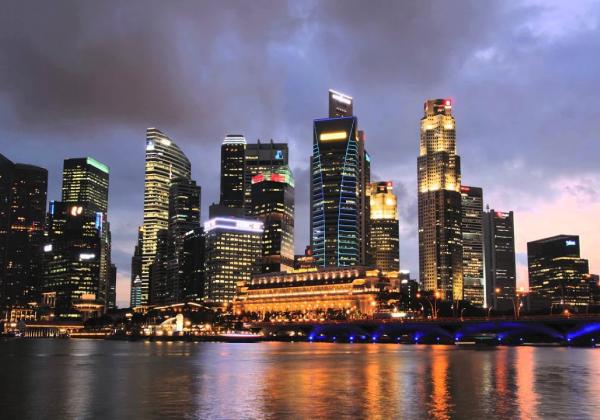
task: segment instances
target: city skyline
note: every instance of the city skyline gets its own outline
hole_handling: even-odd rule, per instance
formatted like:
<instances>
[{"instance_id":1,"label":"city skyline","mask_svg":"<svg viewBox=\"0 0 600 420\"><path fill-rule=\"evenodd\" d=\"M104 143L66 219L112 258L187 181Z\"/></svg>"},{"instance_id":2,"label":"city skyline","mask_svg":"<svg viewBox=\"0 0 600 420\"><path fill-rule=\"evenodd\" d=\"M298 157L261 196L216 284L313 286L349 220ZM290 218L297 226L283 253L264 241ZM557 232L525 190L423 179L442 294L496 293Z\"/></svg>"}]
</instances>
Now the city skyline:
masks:
<instances>
[{"instance_id":1,"label":"city skyline","mask_svg":"<svg viewBox=\"0 0 600 420\"><path fill-rule=\"evenodd\" d=\"M418 124L423 100L450 96L457 123L457 151L462 159L463 184L482 186L486 205L515 212L518 285L527 285L526 242L559 234L580 235L583 256L590 259L590 272L600 271L600 233L594 218L600 208L597 187L600 181L591 121L597 110L579 106L594 97L585 86L588 71L597 74L599 64L575 46L580 38L597 29L585 24L574 34L551 28L548 22L585 22L584 15L593 15L593 9L561 16L533 8L518 35L504 29L505 40L490 41L492 28L503 28L501 21L484 30L490 45L474 45L463 37L475 29L453 26L451 39L461 41L458 58L443 57L455 74L466 67L465 75L446 77L436 70L417 77L403 70L396 74L375 66L373 78L362 74L362 78L326 72L322 75L307 70L304 60L288 52L301 65L299 70L287 68L287 79L246 81L234 70L217 79L219 87L206 96L200 90L190 93L181 91L181 86L167 84L167 99L179 105L176 109L191 105L178 116L166 107L145 105L120 116L107 109L113 98L120 97L111 86L106 98L93 89L87 95L100 95L80 109L73 108L81 99L76 96L58 99L50 113L57 117L52 123L44 117L40 103L33 101L30 117L37 121L26 125L20 96L10 90L0 109L0 119L8 133L0 151L13 161L37 165L49 169L48 201L60 199L60 168L64 159L88 155L111 167L110 216L113 239L113 258L118 268L118 301L121 306L128 306L129 265L142 215L145 133L146 127L157 127L175 141L192 162L192 176L203 189L202 220L207 220L207 205L218 200L218 183L213 175L218 171L220 142L226 133L242 133L249 142L272 139L290 144L290 164L296 180L296 253L301 253L308 241L308 179L312 121L327 114L326 89L333 88L354 97L354 111L367 135L369 152L373 160L372 181L393 180L400 210L401 267L410 269L415 278L418 270L416 228L416 178L414 162L418 152ZM509 64L524 53L510 48L506 43L520 35L529 50L546 56L543 80L556 88L541 92L533 76L514 77L526 63L535 73L535 62ZM26 73L33 70L26 63L32 58L43 59L32 50L24 52L21 60L13 60ZM40 78L61 90L60 68ZM343 11L334 22L339 28L346 28L353 19L350 11ZM257 48L267 41L258 36L245 41L238 32L230 42L247 42ZM579 63L567 63L558 57L566 44ZM219 112L230 116L213 118L206 108L219 98ZM82 68L75 68L75 74L89 76L84 50ZM319 67L324 69L335 57L321 60ZM574 87L564 76L564 72L574 74ZM78 82L91 89L97 85L82 79ZM53 99L52 91L44 93L40 101ZM216 56L216 69L228 62ZM177 16L170 14L166 16L167 27ZM490 17L475 5L477 16ZM497 95L498 87L508 88L505 95ZM417 17L427 12L414 5ZM418 43L409 24L409 39ZM52 60L66 60L71 56L67 53ZM194 119L194 109L202 118L202 124ZM110 36L97 38L111 45ZM236 103L236 95L243 97L243 106ZM302 22L302 10L287 10L299 15ZM399 30L391 32L398 38L404 33ZM423 65L422 58L414 57L416 64ZM145 86L146 78L132 89ZM458 20L460 9L450 15ZM117 66L109 72L128 70ZM500 74L507 73L512 86ZM587 66L588 70L576 70L576 66ZM57 42L55 36L42 42ZM95 33L80 29L92 38ZM52 141L52 148L41 147ZM325 46L317 56L327 53ZM382 31L395 29L384 25ZM564 94L567 87L575 93ZM256 109L246 106L257 102ZM193 85L201 82L185 79ZM377 12L368 10L367 17ZM268 85L273 91L263 92Z\"/></svg>"}]
</instances>

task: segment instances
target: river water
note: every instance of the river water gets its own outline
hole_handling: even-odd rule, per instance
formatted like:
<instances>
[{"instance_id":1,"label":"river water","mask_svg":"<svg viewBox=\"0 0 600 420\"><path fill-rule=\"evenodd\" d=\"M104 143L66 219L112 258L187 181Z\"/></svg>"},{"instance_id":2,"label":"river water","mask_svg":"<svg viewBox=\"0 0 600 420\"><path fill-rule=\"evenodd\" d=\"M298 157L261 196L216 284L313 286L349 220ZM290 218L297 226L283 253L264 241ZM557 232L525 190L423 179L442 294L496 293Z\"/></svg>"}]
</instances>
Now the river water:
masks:
<instances>
[{"instance_id":1,"label":"river water","mask_svg":"<svg viewBox=\"0 0 600 420\"><path fill-rule=\"evenodd\" d=\"M0 342L0 418L12 419L35 418L61 419L80 418L125 419L152 418L205 418L228 419L263 418L377 418L491 419L538 418L583 419L600 418L600 349L511 347L483 350L466 349L449 346L374 344L294 343L257 343L253 344L120 342L99 340L9 339Z\"/></svg>"}]
</instances>

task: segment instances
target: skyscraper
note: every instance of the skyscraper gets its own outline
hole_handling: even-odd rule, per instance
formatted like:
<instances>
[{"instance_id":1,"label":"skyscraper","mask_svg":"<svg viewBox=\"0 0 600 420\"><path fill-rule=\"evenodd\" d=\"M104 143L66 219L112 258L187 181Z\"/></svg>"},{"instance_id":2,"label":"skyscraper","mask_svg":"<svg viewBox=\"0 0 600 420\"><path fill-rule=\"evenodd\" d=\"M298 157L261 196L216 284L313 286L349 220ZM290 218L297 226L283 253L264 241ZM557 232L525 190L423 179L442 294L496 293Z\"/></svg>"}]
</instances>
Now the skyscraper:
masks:
<instances>
[{"instance_id":1,"label":"skyscraper","mask_svg":"<svg viewBox=\"0 0 600 420\"><path fill-rule=\"evenodd\" d=\"M464 299L470 301L473 305L480 306L484 306L485 302L484 283L484 264L483 241L483 200L481 188L462 185L460 189L461 193L462 223L463 259L463 267Z\"/></svg>"},{"instance_id":2,"label":"skyscraper","mask_svg":"<svg viewBox=\"0 0 600 420\"><path fill-rule=\"evenodd\" d=\"M142 255L143 227L138 227L138 240L134 250L134 254L131 261L131 283L130 306L132 308L142 305L141 297L142 285L141 277L142 273Z\"/></svg>"},{"instance_id":3,"label":"skyscraper","mask_svg":"<svg viewBox=\"0 0 600 420\"><path fill-rule=\"evenodd\" d=\"M69 314L79 299L95 299L94 305L104 308L106 302L100 301L101 284L100 277L102 237L100 230L102 226L98 218L87 213L82 206L58 201L50 201L48 220L48 232L47 243L44 247L45 254L44 287L46 293L54 295L55 313L60 316Z\"/></svg>"},{"instance_id":4,"label":"skyscraper","mask_svg":"<svg viewBox=\"0 0 600 420\"><path fill-rule=\"evenodd\" d=\"M205 239L203 227L199 227L185 233L183 241L182 264L181 273L183 292L182 291L184 301L200 301L204 295L205 285Z\"/></svg>"},{"instance_id":5,"label":"skyscraper","mask_svg":"<svg viewBox=\"0 0 600 420\"><path fill-rule=\"evenodd\" d=\"M486 306L499 310L510 310L516 293L516 274L515 251L514 219L513 212L501 212L493 209L483 212L485 267L485 282Z\"/></svg>"},{"instance_id":6,"label":"skyscraper","mask_svg":"<svg viewBox=\"0 0 600 420\"><path fill-rule=\"evenodd\" d=\"M259 139L256 143L250 143L246 145L244 165L244 205L246 214L249 215L253 214L251 193L252 187L252 178L262 172L275 170L278 168L288 165L288 147L287 143L274 143L272 139L269 143L262 143Z\"/></svg>"},{"instance_id":7,"label":"skyscraper","mask_svg":"<svg viewBox=\"0 0 600 420\"><path fill-rule=\"evenodd\" d=\"M88 219L88 223L94 225L98 232L100 241L99 258L98 288L96 299L107 306L110 285L111 265L111 239L110 226L107 215L108 210L109 168L104 164L90 157L68 159L64 160L62 179L62 202L68 205L77 205L83 209L83 215Z\"/></svg>"},{"instance_id":8,"label":"skyscraper","mask_svg":"<svg viewBox=\"0 0 600 420\"><path fill-rule=\"evenodd\" d=\"M85 212L94 213L99 212L106 213L108 209L109 171L107 166L90 157L67 159L64 161L62 183L62 202L82 205Z\"/></svg>"},{"instance_id":9,"label":"skyscraper","mask_svg":"<svg viewBox=\"0 0 600 420\"><path fill-rule=\"evenodd\" d=\"M313 153L311 157L311 201L310 205L311 231L311 244L318 266L350 266L366 263L368 242L368 202L366 195L369 179L369 159L364 147L364 134L360 134L357 125L357 118L352 115L352 98L334 91L329 91L329 118L314 120Z\"/></svg>"},{"instance_id":10,"label":"skyscraper","mask_svg":"<svg viewBox=\"0 0 600 420\"><path fill-rule=\"evenodd\" d=\"M243 135L229 134L225 138L221 147L221 171L220 194L220 204L227 207L235 207L244 208L244 182L245 160L246 141Z\"/></svg>"},{"instance_id":11,"label":"skyscraper","mask_svg":"<svg viewBox=\"0 0 600 420\"><path fill-rule=\"evenodd\" d=\"M251 181L252 215L258 218L263 223L264 231L262 239L262 257L259 263L260 272L264 273L268 272L291 271L294 265L294 183L291 171L286 165L272 171L264 171L254 176Z\"/></svg>"},{"instance_id":12,"label":"skyscraper","mask_svg":"<svg viewBox=\"0 0 600 420\"><path fill-rule=\"evenodd\" d=\"M205 283L203 300L209 303L222 305L231 302L235 294L237 283L241 281L249 281L253 273L257 271L256 266L262 254L262 244L263 226L262 222L242 218L224 217L214 217L204 223L206 247L205 252L206 264Z\"/></svg>"},{"instance_id":13,"label":"skyscraper","mask_svg":"<svg viewBox=\"0 0 600 420\"><path fill-rule=\"evenodd\" d=\"M185 235L189 232L200 227L200 206L201 188L197 185L195 181L182 178L173 180L170 190L169 206L168 257L166 273L166 290L165 303L178 303L184 301L183 256L183 248Z\"/></svg>"},{"instance_id":14,"label":"skyscraper","mask_svg":"<svg viewBox=\"0 0 600 420\"><path fill-rule=\"evenodd\" d=\"M391 181L384 181L370 183L370 239L372 260L375 267L381 270L385 273L399 273L399 223L397 213L397 199L393 192L393 185Z\"/></svg>"},{"instance_id":15,"label":"skyscraper","mask_svg":"<svg viewBox=\"0 0 600 420\"><path fill-rule=\"evenodd\" d=\"M6 251L10 225L10 208L13 180L13 176L14 166L13 162L8 159L4 155L0 154L0 302L2 299L2 285L4 282L4 275Z\"/></svg>"},{"instance_id":16,"label":"skyscraper","mask_svg":"<svg viewBox=\"0 0 600 420\"><path fill-rule=\"evenodd\" d=\"M452 112L452 104L450 99L426 100L424 107L424 115L421 120L420 137L420 148L418 160L418 211L420 280L425 291L439 291L443 299L455 299L459 300L463 298L462 255L460 175L460 158L456 153L455 122Z\"/></svg>"},{"instance_id":17,"label":"skyscraper","mask_svg":"<svg viewBox=\"0 0 600 420\"><path fill-rule=\"evenodd\" d=\"M48 174L46 169L31 165L23 164L15 164L4 158L2 164L2 172L0 182L4 191L7 195L0 198L0 214L0 222L5 226L0 226L0 240L5 239L4 243L0 245L0 251L4 251L1 259L3 266L0 270L0 306L26 303L39 300L42 286L42 249L44 238L46 200L47 196L47 184Z\"/></svg>"},{"instance_id":18,"label":"skyscraper","mask_svg":"<svg viewBox=\"0 0 600 420\"><path fill-rule=\"evenodd\" d=\"M177 178L190 179L191 167L190 162L176 144L160 131L154 128L149 128L147 132L145 164L144 211L142 250L141 293L141 304L147 304L149 296L149 270L156 257L157 235L160 230L168 228L169 218L169 192L173 180Z\"/></svg>"},{"instance_id":19,"label":"skyscraper","mask_svg":"<svg viewBox=\"0 0 600 420\"><path fill-rule=\"evenodd\" d=\"M529 287L531 292L550 299L553 305L576 307L583 307L588 305L590 300L588 275L589 271L588 260L580 258L580 246L579 235L558 235L527 243L529 279Z\"/></svg>"}]
</instances>

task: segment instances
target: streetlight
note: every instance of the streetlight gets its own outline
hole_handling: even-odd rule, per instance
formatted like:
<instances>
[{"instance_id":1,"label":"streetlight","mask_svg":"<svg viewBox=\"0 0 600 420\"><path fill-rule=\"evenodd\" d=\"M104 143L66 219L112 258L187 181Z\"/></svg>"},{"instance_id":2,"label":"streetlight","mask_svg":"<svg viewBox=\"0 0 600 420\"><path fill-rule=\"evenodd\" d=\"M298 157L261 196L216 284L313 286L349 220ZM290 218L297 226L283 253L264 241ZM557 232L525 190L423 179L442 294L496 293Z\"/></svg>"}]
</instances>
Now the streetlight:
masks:
<instances>
[{"instance_id":1,"label":"streetlight","mask_svg":"<svg viewBox=\"0 0 600 420\"><path fill-rule=\"evenodd\" d=\"M464 320L463 315L464 310L465 312L466 307L465 307L461 309L460 316L461 322L465 321Z\"/></svg>"},{"instance_id":2,"label":"streetlight","mask_svg":"<svg viewBox=\"0 0 600 420\"><path fill-rule=\"evenodd\" d=\"M430 306L432 311L432 315L433 319L437 319L437 299L435 299L433 305L431 301L428 297L425 299L429 304ZM436 291L435 294L436 298L439 297L439 292ZM419 293L416 294L417 298L421 298L421 294ZM422 307L424 306L422 305L421 305Z\"/></svg>"}]
</instances>

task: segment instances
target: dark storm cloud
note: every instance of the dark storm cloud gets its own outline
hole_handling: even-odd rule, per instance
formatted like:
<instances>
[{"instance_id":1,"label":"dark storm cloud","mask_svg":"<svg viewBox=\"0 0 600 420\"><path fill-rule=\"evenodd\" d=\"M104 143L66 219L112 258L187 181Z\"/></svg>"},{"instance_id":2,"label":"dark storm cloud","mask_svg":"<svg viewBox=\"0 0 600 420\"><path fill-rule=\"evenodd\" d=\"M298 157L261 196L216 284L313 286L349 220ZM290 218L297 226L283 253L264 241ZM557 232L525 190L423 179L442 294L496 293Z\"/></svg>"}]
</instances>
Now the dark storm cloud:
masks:
<instances>
[{"instance_id":1,"label":"dark storm cloud","mask_svg":"<svg viewBox=\"0 0 600 420\"><path fill-rule=\"evenodd\" d=\"M595 53L600 47L598 3L527 0L513 2L475 1L290 1L170 1L107 1L3 2L0 15L0 151L14 160L39 164L50 169L50 199L58 199L62 158L91 155L111 166L110 212L116 261L122 275L128 276L129 261L142 215L145 128L152 126L162 129L180 145L192 162L194 176L203 187L203 215L209 203L218 199L218 160L221 138L228 132L243 132L250 141L271 139L290 142L291 162L296 180L296 249L300 253L308 241L308 158L311 152L312 119L326 115L326 90L333 87L353 95L360 126L367 132L367 146L373 160L373 179L393 179L399 199L402 265L416 273L416 156L418 152L418 126L424 98L451 97L454 103L464 183L482 186L487 201L496 208L515 209L526 220L536 220L531 203L567 211L562 197L587 197L588 202L597 202L598 159L600 148L596 133L600 109L595 106L600 62Z\"/></svg>"}]
</instances>

